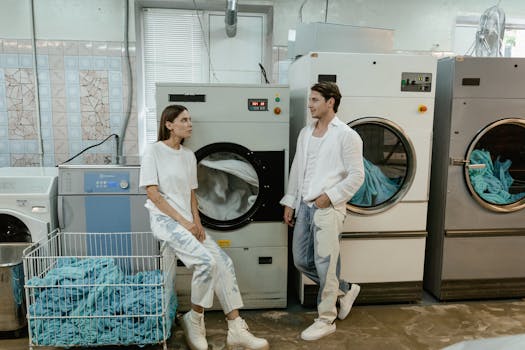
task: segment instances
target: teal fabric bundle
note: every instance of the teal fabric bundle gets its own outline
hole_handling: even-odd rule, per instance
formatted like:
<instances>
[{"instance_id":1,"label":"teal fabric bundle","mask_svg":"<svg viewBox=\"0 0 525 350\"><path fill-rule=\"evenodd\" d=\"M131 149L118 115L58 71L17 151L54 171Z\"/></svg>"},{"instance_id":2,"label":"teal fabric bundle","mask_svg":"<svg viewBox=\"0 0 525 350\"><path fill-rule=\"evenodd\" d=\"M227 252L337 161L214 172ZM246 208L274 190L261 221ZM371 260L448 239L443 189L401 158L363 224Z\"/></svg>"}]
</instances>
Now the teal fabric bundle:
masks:
<instances>
[{"instance_id":1,"label":"teal fabric bundle","mask_svg":"<svg viewBox=\"0 0 525 350\"><path fill-rule=\"evenodd\" d=\"M391 198L398 190L401 185L401 181L398 179L391 179L382 172L379 167L375 165L366 159L364 159L365 179L363 184L350 201L350 204L366 207L372 207L383 203Z\"/></svg>"},{"instance_id":2,"label":"teal fabric bundle","mask_svg":"<svg viewBox=\"0 0 525 350\"><path fill-rule=\"evenodd\" d=\"M56 267L50 270L43 278L34 277L25 284L34 292L35 300L29 307L30 323L33 344L48 346L64 346L154 344L162 341L164 337L162 323L163 273L159 270L140 272L134 275L125 275L119 265L111 258L60 258ZM169 337L177 306L176 296L172 294L167 302L166 338Z\"/></svg>"},{"instance_id":3,"label":"teal fabric bundle","mask_svg":"<svg viewBox=\"0 0 525 350\"><path fill-rule=\"evenodd\" d=\"M514 180L510 174L509 170L512 164L511 159L501 162L499 155L493 164L490 151L476 149L471 154L470 159L470 164L484 164L486 167L479 169L469 169L469 176L471 184L478 195L486 201L495 204L505 205L516 202L525 197L525 192L512 194L508 191L512 185Z\"/></svg>"}]
</instances>

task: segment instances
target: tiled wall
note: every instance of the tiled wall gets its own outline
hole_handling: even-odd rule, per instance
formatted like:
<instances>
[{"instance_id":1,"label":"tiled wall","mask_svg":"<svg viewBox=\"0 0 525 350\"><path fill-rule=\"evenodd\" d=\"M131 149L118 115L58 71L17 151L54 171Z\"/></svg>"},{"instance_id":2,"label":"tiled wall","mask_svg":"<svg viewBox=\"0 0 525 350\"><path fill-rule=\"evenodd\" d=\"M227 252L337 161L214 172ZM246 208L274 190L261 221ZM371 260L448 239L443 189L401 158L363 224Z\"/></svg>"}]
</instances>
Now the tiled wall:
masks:
<instances>
[{"instance_id":1,"label":"tiled wall","mask_svg":"<svg viewBox=\"0 0 525 350\"><path fill-rule=\"evenodd\" d=\"M37 69L39 88L39 101L45 166L53 166L61 163L82 150L101 141L112 133L120 134L124 120L128 98L128 83L126 59L122 42L66 41L37 40ZM39 148L33 59L31 41L26 40L0 39L0 166L39 166ZM102 145L91 149L73 161L72 164L104 164L115 160L116 139L112 138ZM134 102L124 144L124 156L137 156L138 151L137 124L137 114ZM134 52L133 47L130 51L132 71L134 71Z\"/></svg>"},{"instance_id":2,"label":"tiled wall","mask_svg":"<svg viewBox=\"0 0 525 350\"><path fill-rule=\"evenodd\" d=\"M128 101L128 81L125 51L122 42L66 41L37 40L37 69L39 88L39 101L44 157L44 166L54 166L63 162L84 149L100 142L114 132L120 136ZM39 147L34 74L31 40L0 39L0 167L11 166L39 166ZM69 164L107 164L115 161L116 143L113 137L102 145L92 148L74 160ZM138 142L137 113L133 97L130 120L127 129L123 153L128 159L138 159ZM272 83L286 84L289 61L286 56L286 47L274 46L272 58ZM135 75L135 53L133 45L130 49L132 71Z\"/></svg>"}]
</instances>

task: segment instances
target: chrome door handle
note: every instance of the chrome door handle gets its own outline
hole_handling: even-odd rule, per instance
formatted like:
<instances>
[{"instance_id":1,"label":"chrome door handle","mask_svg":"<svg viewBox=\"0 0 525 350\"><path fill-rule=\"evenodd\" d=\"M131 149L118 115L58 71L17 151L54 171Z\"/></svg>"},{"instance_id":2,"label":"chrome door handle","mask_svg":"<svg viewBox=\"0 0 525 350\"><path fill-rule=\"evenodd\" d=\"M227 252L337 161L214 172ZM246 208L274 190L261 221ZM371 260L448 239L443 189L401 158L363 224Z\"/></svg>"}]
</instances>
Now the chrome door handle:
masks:
<instances>
[{"instance_id":1,"label":"chrome door handle","mask_svg":"<svg viewBox=\"0 0 525 350\"><path fill-rule=\"evenodd\" d=\"M466 166L469 170L472 169L482 169L486 168L486 164L470 164L470 161L459 158L450 158L450 165L457 166Z\"/></svg>"},{"instance_id":2,"label":"chrome door handle","mask_svg":"<svg viewBox=\"0 0 525 350\"><path fill-rule=\"evenodd\" d=\"M482 164L482 163L480 164L468 164L466 165L469 170L471 169L475 170L478 169L482 169L486 168L486 164Z\"/></svg>"},{"instance_id":3,"label":"chrome door handle","mask_svg":"<svg viewBox=\"0 0 525 350\"><path fill-rule=\"evenodd\" d=\"M459 158L450 158L450 165L457 166L463 166L469 163L469 162L470 161Z\"/></svg>"}]
</instances>

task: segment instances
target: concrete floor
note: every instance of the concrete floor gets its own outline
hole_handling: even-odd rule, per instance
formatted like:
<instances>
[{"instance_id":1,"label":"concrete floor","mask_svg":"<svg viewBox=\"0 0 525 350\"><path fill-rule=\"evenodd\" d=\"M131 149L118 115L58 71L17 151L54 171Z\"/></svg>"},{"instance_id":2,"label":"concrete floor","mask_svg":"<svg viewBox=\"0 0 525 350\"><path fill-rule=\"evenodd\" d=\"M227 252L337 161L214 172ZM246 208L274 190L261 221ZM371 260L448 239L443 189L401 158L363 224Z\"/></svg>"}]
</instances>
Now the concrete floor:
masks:
<instances>
[{"instance_id":1,"label":"concrete floor","mask_svg":"<svg viewBox=\"0 0 525 350\"><path fill-rule=\"evenodd\" d=\"M373 305L355 306L346 320L337 322L337 332L318 341L307 342L300 339L299 333L310 324L316 316L315 310L302 307L292 300L288 309L262 310L245 310L242 314L254 334L268 339L272 349L292 350L297 349L408 350L422 350L439 349L464 340L493 337L525 333L525 300L485 301L450 303L437 303L427 297L419 304ZM225 349L226 331L227 326L222 313L218 311L206 312L206 321L209 349ZM8 334L3 333L0 343L0 350L19 350L28 348L28 338L7 339ZM173 334L168 342L168 349L188 349L180 326L174 325ZM147 350L162 349L161 345L142 348L134 347L118 347L119 349L134 350L143 349ZM96 349L113 349L116 347L100 347ZM52 349L38 347L34 349Z\"/></svg>"}]
</instances>

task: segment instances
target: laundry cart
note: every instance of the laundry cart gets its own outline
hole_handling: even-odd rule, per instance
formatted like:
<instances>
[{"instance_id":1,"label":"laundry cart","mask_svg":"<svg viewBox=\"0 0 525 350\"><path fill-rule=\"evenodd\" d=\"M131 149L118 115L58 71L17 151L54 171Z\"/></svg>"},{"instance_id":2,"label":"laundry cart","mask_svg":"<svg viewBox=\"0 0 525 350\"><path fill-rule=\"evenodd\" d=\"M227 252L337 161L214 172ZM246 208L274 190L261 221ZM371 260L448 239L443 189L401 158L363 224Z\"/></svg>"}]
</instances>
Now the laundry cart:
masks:
<instances>
[{"instance_id":1,"label":"laundry cart","mask_svg":"<svg viewBox=\"0 0 525 350\"><path fill-rule=\"evenodd\" d=\"M161 245L150 232L96 233L79 233L55 231L50 238L36 243L24 250L24 266L29 342L30 349L36 346L50 346L59 347L162 344L165 349L175 315L177 303L174 290L175 262L173 251L166 245Z\"/></svg>"}]
</instances>

